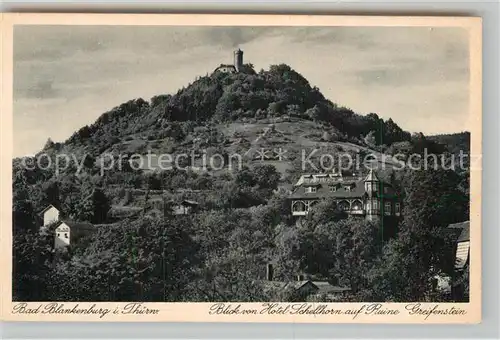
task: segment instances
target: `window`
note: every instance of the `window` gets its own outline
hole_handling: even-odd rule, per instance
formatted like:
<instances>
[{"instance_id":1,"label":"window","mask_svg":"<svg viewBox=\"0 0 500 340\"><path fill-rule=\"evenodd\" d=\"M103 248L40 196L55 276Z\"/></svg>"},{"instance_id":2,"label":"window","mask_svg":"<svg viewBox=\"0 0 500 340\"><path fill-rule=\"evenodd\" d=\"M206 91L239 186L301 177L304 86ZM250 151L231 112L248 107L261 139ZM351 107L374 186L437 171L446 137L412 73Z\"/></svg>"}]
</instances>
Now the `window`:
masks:
<instances>
[{"instance_id":1,"label":"window","mask_svg":"<svg viewBox=\"0 0 500 340\"><path fill-rule=\"evenodd\" d=\"M60 233L57 233L57 237L60 237Z\"/></svg>"},{"instance_id":2,"label":"window","mask_svg":"<svg viewBox=\"0 0 500 340\"><path fill-rule=\"evenodd\" d=\"M346 201L341 201L338 205L339 209L345 211L350 210L350 206L348 202Z\"/></svg>"},{"instance_id":3,"label":"window","mask_svg":"<svg viewBox=\"0 0 500 340\"><path fill-rule=\"evenodd\" d=\"M337 187L335 186L330 186L330 192L336 192L337 191Z\"/></svg>"},{"instance_id":4,"label":"window","mask_svg":"<svg viewBox=\"0 0 500 340\"><path fill-rule=\"evenodd\" d=\"M352 208L354 210L362 210L362 203L359 201L355 201L354 203L353 201Z\"/></svg>"},{"instance_id":5,"label":"window","mask_svg":"<svg viewBox=\"0 0 500 340\"><path fill-rule=\"evenodd\" d=\"M317 190L317 188L315 187L307 187L305 190L306 193L315 193Z\"/></svg>"},{"instance_id":6,"label":"window","mask_svg":"<svg viewBox=\"0 0 500 340\"><path fill-rule=\"evenodd\" d=\"M294 202L293 207L292 205L293 211L298 212L302 212L306 210L306 207L304 203L299 201L298 202Z\"/></svg>"},{"instance_id":7,"label":"window","mask_svg":"<svg viewBox=\"0 0 500 340\"><path fill-rule=\"evenodd\" d=\"M390 215L391 213L391 203L389 202L385 202L384 207L384 211L385 215Z\"/></svg>"},{"instance_id":8,"label":"window","mask_svg":"<svg viewBox=\"0 0 500 340\"><path fill-rule=\"evenodd\" d=\"M65 233L64 236L67 240L68 238L68 233Z\"/></svg>"},{"instance_id":9,"label":"window","mask_svg":"<svg viewBox=\"0 0 500 340\"><path fill-rule=\"evenodd\" d=\"M395 214L398 215L400 214L400 203L395 203Z\"/></svg>"}]
</instances>

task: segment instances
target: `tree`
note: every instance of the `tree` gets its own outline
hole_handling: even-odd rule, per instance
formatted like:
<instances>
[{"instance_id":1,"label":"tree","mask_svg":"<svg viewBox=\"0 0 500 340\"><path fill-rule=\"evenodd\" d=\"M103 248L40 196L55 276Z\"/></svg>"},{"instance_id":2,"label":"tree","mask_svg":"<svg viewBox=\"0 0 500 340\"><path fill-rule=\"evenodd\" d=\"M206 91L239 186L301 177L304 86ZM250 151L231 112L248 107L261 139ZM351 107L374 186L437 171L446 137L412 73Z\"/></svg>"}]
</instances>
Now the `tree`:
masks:
<instances>
[{"instance_id":1,"label":"tree","mask_svg":"<svg viewBox=\"0 0 500 340\"><path fill-rule=\"evenodd\" d=\"M371 273L372 298L376 301L425 301L433 291L433 280L436 275L442 275L451 276L453 270L454 260L451 241L446 229L449 224L466 220L468 198L457 188L461 178L454 172L449 170L431 170L412 171L407 182L403 214L404 220L397 238L388 243L378 264Z\"/></svg>"},{"instance_id":2,"label":"tree","mask_svg":"<svg viewBox=\"0 0 500 340\"><path fill-rule=\"evenodd\" d=\"M58 293L57 300L64 301L182 301L193 299L192 284L196 279L198 247L190 235L192 225L185 219L172 220L170 216L168 220L154 219L131 221L124 221L119 225L98 229L87 246L76 252L70 260L59 264L57 272L51 280L53 287Z\"/></svg>"},{"instance_id":3,"label":"tree","mask_svg":"<svg viewBox=\"0 0 500 340\"><path fill-rule=\"evenodd\" d=\"M43 193L43 201L45 205L49 205L51 204L57 206L55 207L59 207L61 202L60 201L60 195L59 184L58 182L54 180L50 180L50 181L43 183L42 187Z\"/></svg>"},{"instance_id":4,"label":"tree","mask_svg":"<svg viewBox=\"0 0 500 340\"><path fill-rule=\"evenodd\" d=\"M337 205L335 199L323 199L314 205L305 218L301 222L300 224L304 230L313 231L320 225L328 223L334 221L338 221L346 217L346 214L337 208Z\"/></svg>"},{"instance_id":5,"label":"tree","mask_svg":"<svg viewBox=\"0 0 500 340\"><path fill-rule=\"evenodd\" d=\"M93 214L92 223L102 223L107 219L107 214L111 207L109 201L107 197L101 189L97 188L92 192L92 200L94 209L93 210Z\"/></svg>"},{"instance_id":6,"label":"tree","mask_svg":"<svg viewBox=\"0 0 500 340\"><path fill-rule=\"evenodd\" d=\"M320 108L316 105L313 107L308 109L305 113L306 117L308 117L312 120L314 121L318 121L322 119L322 113Z\"/></svg>"},{"instance_id":7,"label":"tree","mask_svg":"<svg viewBox=\"0 0 500 340\"><path fill-rule=\"evenodd\" d=\"M32 199L35 197L30 196L30 191L25 182L19 182L13 185L12 215L13 221L13 230L14 234L21 231L36 230L36 217L37 219L35 208Z\"/></svg>"},{"instance_id":8,"label":"tree","mask_svg":"<svg viewBox=\"0 0 500 340\"><path fill-rule=\"evenodd\" d=\"M244 167L237 173L235 179L235 183L239 186L246 186L251 187L255 185L256 181L252 172L248 167Z\"/></svg>"},{"instance_id":9,"label":"tree","mask_svg":"<svg viewBox=\"0 0 500 340\"><path fill-rule=\"evenodd\" d=\"M98 188L92 188L90 194L85 194L84 192L82 199L76 204L74 216L73 217L79 220L88 221L92 223L97 224L105 222L107 217L107 214L111 207L109 201L109 200L102 190Z\"/></svg>"},{"instance_id":10,"label":"tree","mask_svg":"<svg viewBox=\"0 0 500 340\"><path fill-rule=\"evenodd\" d=\"M371 130L370 133L365 136L364 141L366 145L372 148L376 146L376 144L375 131Z\"/></svg>"},{"instance_id":11,"label":"tree","mask_svg":"<svg viewBox=\"0 0 500 340\"><path fill-rule=\"evenodd\" d=\"M15 234L13 240L13 301L45 301L50 300L48 297L47 284L51 278L51 264L53 257L53 234L49 232L41 233L38 231L29 230L27 231L21 231ZM48 226L48 230L52 230L54 226Z\"/></svg>"},{"instance_id":12,"label":"tree","mask_svg":"<svg viewBox=\"0 0 500 340\"><path fill-rule=\"evenodd\" d=\"M92 155L88 154L87 156L86 154L83 163L84 167L90 170L94 167L95 162L95 158Z\"/></svg>"},{"instance_id":13,"label":"tree","mask_svg":"<svg viewBox=\"0 0 500 340\"><path fill-rule=\"evenodd\" d=\"M204 263L202 273L202 278L197 285L201 300L206 301L265 301L266 299L261 282L266 264L268 260L268 251L272 244L274 224L278 222L275 207L260 206L254 207L250 211L237 209L224 212L210 211L200 216L196 235L201 245L201 252Z\"/></svg>"},{"instance_id":14,"label":"tree","mask_svg":"<svg viewBox=\"0 0 500 340\"><path fill-rule=\"evenodd\" d=\"M252 170L253 176L255 180L256 184L259 188L259 189L276 190L281 176L273 165L256 165Z\"/></svg>"},{"instance_id":15,"label":"tree","mask_svg":"<svg viewBox=\"0 0 500 340\"><path fill-rule=\"evenodd\" d=\"M53 139L49 138L48 139L44 145L43 150L48 150L52 148L55 144L52 140Z\"/></svg>"},{"instance_id":16,"label":"tree","mask_svg":"<svg viewBox=\"0 0 500 340\"><path fill-rule=\"evenodd\" d=\"M367 272L372 269L377 258L380 254L382 249L382 242L381 231L379 226L363 219L355 218L350 218L324 225L316 231L318 239L322 241L329 240L329 244L333 247L331 254L334 263L329 271L329 277L332 282L337 282L340 286L349 287L353 296L358 296L362 300L367 301L363 295L364 291L368 288L369 284L366 276Z\"/></svg>"}]
</instances>

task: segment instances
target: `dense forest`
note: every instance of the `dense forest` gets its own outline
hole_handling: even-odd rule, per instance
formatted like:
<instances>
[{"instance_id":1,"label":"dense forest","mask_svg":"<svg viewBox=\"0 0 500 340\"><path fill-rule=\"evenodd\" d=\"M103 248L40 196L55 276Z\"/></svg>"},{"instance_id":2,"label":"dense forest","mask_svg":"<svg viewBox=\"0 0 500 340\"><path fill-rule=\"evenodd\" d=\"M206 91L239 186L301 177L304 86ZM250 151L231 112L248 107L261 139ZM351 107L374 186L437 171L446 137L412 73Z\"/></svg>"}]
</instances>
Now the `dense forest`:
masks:
<instances>
[{"instance_id":1,"label":"dense forest","mask_svg":"<svg viewBox=\"0 0 500 340\"><path fill-rule=\"evenodd\" d=\"M390 155L398 153L423 153L424 149L440 155L456 154L459 149L469 153L469 134L454 138L447 136L428 137L403 131L391 118L385 121L376 114L360 115L327 99L301 75L286 65L273 65L266 71L255 72L251 64L246 64L243 72L231 74L217 72L200 78L174 94L154 96L149 102L142 99L131 100L105 113L93 124L83 127L62 143L48 141L41 151L53 160L61 153L85 155L82 171L76 173L77 163L68 165L61 171L24 166L23 159L13 159L13 292L15 300L96 301L291 301L299 299L293 292L270 288L264 280L266 263L274 263L276 281L291 281L300 273L351 289L348 301L422 301L450 299L435 290L435 276L447 276L457 283L464 282L453 271L453 240L445 228L451 223L468 220L469 202L468 192L469 174L467 169L402 170L388 174L401 193L404 209L397 236L388 240L381 238L378 224L348 216L333 208L332 202L324 199L299 225L291 216L287 190L301 171L291 158L287 171L278 170L274 165L248 161L242 169L215 173L186 170L152 171L134 170L129 167L101 173L99 159L104 152L144 153L149 149L172 153L201 148L227 154L229 141L239 136L221 129L229 124L256 124L283 121L302 126L311 125L308 137L342 152L339 145L353 145ZM59 207L65 218L93 223L96 231L63 251L53 250L53 233L40 233L40 211L50 204ZM196 200L200 206L194 214L180 216L167 211L159 216L150 213L158 202L179 201L184 199ZM292 136L281 136L280 143L293 143Z\"/></svg>"}]
</instances>

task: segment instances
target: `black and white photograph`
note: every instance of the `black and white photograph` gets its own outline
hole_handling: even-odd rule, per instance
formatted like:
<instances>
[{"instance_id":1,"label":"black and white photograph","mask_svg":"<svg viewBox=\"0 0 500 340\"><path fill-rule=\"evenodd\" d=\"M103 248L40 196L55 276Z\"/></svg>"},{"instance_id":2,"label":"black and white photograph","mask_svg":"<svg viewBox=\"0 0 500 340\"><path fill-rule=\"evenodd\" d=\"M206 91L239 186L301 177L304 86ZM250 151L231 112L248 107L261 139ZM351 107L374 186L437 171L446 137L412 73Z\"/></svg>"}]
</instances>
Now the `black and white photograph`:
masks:
<instances>
[{"instance_id":1,"label":"black and white photograph","mask_svg":"<svg viewBox=\"0 0 500 340\"><path fill-rule=\"evenodd\" d=\"M473 154L471 144L482 112L473 110L471 82L471 34L468 27L435 25L392 26L186 25L14 25L12 53L12 300L22 314L25 302L132 303L131 311L140 315L142 303L211 303L208 312L224 313L232 307L236 315L246 306L236 303L259 303L272 313L273 303L286 303L296 311L323 303L369 303L375 314L383 303L405 303L409 314L425 314L424 303L470 303L469 267L475 260L470 236L480 224L472 221L480 211L471 212L471 174L480 171L480 154Z\"/></svg>"}]
</instances>

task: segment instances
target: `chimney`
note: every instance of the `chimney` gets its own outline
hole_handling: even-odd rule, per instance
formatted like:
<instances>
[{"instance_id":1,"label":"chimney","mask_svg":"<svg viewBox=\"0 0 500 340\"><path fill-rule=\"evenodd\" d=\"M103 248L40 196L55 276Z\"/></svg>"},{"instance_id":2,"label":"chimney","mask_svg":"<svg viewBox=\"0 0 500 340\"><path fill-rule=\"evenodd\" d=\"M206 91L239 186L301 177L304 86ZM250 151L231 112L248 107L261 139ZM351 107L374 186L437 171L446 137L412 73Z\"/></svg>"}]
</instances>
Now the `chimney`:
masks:
<instances>
[{"instance_id":1,"label":"chimney","mask_svg":"<svg viewBox=\"0 0 500 340\"><path fill-rule=\"evenodd\" d=\"M266 277L267 281L273 281L273 267L271 263L268 263L266 267Z\"/></svg>"},{"instance_id":2,"label":"chimney","mask_svg":"<svg viewBox=\"0 0 500 340\"><path fill-rule=\"evenodd\" d=\"M300 275L297 275L297 281L303 281L304 280L304 276L302 274L298 274Z\"/></svg>"}]
</instances>

